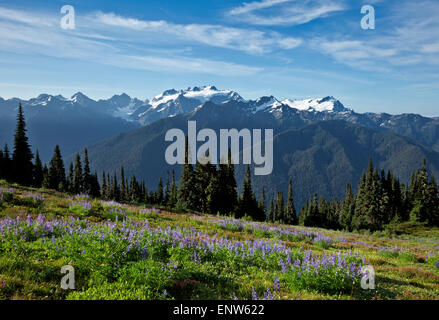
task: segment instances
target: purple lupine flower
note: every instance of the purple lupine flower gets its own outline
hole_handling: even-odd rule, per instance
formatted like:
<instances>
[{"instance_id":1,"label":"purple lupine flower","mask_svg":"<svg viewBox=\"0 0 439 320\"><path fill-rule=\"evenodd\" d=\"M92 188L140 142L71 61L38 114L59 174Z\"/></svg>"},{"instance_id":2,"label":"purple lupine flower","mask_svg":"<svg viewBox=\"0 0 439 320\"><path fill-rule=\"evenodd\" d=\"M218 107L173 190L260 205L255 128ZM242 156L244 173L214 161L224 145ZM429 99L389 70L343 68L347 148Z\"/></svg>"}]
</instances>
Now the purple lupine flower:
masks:
<instances>
[{"instance_id":1,"label":"purple lupine flower","mask_svg":"<svg viewBox=\"0 0 439 320\"><path fill-rule=\"evenodd\" d=\"M258 300L258 296L253 286L252 288L252 300Z\"/></svg>"},{"instance_id":2,"label":"purple lupine flower","mask_svg":"<svg viewBox=\"0 0 439 320\"><path fill-rule=\"evenodd\" d=\"M274 281L274 291L279 291L280 287L280 282L278 277L277 275Z\"/></svg>"}]
</instances>

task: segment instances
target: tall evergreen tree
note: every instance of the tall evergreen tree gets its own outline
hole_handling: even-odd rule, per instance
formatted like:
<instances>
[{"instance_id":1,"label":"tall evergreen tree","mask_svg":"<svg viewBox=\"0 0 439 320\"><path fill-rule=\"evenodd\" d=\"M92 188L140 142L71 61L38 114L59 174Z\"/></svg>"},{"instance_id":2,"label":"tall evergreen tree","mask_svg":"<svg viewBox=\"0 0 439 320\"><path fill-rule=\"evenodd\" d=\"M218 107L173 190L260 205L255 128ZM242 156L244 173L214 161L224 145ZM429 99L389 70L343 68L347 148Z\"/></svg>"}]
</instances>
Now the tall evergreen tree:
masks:
<instances>
[{"instance_id":1,"label":"tall evergreen tree","mask_svg":"<svg viewBox=\"0 0 439 320\"><path fill-rule=\"evenodd\" d=\"M43 180L43 168L42 163L40 159L38 150L36 151L34 167L33 180L33 186L39 188L43 187L42 186Z\"/></svg>"},{"instance_id":2,"label":"tall evergreen tree","mask_svg":"<svg viewBox=\"0 0 439 320\"><path fill-rule=\"evenodd\" d=\"M266 188L262 187L261 197L260 198L258 204L259 209L264 216L264 221L267 220L266 205L265 193L265 189Z\"/></svg>"},{"instance_id":3,"label":"tall evergreen tree","mask_svg":"<svg viewBox=\"0 0 439 320\"><path fill-rule=\"evenodd\" d=\"M186 135L185 148L185 160L182 169L178 191L178 199L177 208L189 211L193 210L197 210L198 195L195 193L197 192L195 180L195 176L193 167L191 163L189 148L188 138Z\"/></svg>"},{"instance_id":4,"label":"tall evergreen tree","mask_svg":"<svg viewBox=\"0 0 439 320\"><path fill-rule=\"evenodd\" d=\"M61 191L66 191L66 178L65 173L64 164L59 146L56 145L53 156L49 164L49 170L48 174L49 180L49 187L56 190Z\"/></svg>"},{"instance_id":5,"label":"tall evergreen tree","mask_svg":"<svg viewBox=\"0 0 439 320\"><path fill-rule=\"evenodd\" d=\"M102 172L101 185L101 194L104 199L108 199L107 183L105 171Z\"/></svg>"},{"instance_id":6,"label":"tall evergreen tree","mask_svg":"<svg viewBox=\"0 0 439 320\"><path fill-rule=\"evenodd\" d=\"M96 198L99 197L103 196L102 195L100 191L100 187L98 175L96 171L90 176L90 190L89 195Z\"/></svg>"},{"instance_id":7,"label":"tall evergreen tree","mask_svg":"<svg viewBox=\"0 0 439 320\"><path fill-rule=\"evenodd\" d=\"M352 220L354 214L355 208L355 204L354 197L352 191L351 185L348 183L346 188L346 192L345 199L342 204L341 211L339 217L339 224L343 229L352 231L351 230Z\"/></svg>"},{"instance_id":8,"label":"tall evergreen tree","mask_svg":"<svg viewBox=\"0 0 439 320\"><path fill-rule=\"evenodd\" d=\"M177 198L178 194L177 187L175 180L175 172L173 168L172 173L172 179L171 183L170 194L168 203L168 207L172 209L172 208L176 208L177 202Z\"/></svg>"},{"instance_id":9,"label":"tall evergreen tree","mask_svg":"<svg viewBox=\"0 0 439 320\"><path fill-rule=\"evenodd\" d=\"M125 167L121 166L120 171L120 200L123 201L127 201L128 199L127 190L127 186L125 181L125 177L124 168Z\"/></svg>"},{"instance_id":10,"label":"tall evergreen tree","mask_svg":"<svg viewBox=\"0 0 439 320\"><path fill-rule=\"evenodd\" d=\"M82 165L80 155L81 154L77 153L75 159L74 171L73 184L73 193L79 194L83 192L83 176Z\"/></svg>"},{"instance_id":11,"label":"tall evergreen tree","mask_svg":"<svg viewBox=\"0 0 439 320\"><path fill-rule=\"evenodd\" d=\"M275 205L273 199L271 199L270 202L268 213L268 221L274 223L276 220Z\"/></svg>"},{"instance_id":12,"label":"tall evergreen tree","mask_svg":"<svg viewBox=\"0 0 439 320\"><path fill-rule=\"evenodd\" d=\"M49 174L49 170L46 164L44 164L43 169L43 182L42 187L46 189L49 189L50 187Z\"/></svg>"},{"instance_id":13,"label":"tall evergreen tree","mask_svg":"<svg viewBox=\"0 0 439 320\"><path fill-rule=\"evenodd\" d=\"M284 224L285 222L285 206L283 193L282 191L278 191L277 194L275 206L275 212L276 220L280 223Z\"/></svg>"},{"instance_id":14,"label":"tall evergreen tree","mask_svg":"<svg viewBox=\"0 0 439 320\"><path fill-rule=\"evenodd\" d=\"M166 181L164 195L164 203L167 207L169 204L171 188L169 175L169 171L167 169L166 176Z\"/></svg>"},{"instance_id":15,"label":"tall evergreen tree","mask_svg":"<svg viewBox=\"0 0 439 320\"><path fill-rule=\"evenodd\" d=\"M208 154L205 159L202 159L202 162L198 161L195 166L195 176L196 192L198 196L197 207L201 212L206 212L217 213L214 211L212 212L211 210L216 210L217 205L218 205L216 200L217 194L216 184L217 174L216 167L210 164L210 160Z\"/></svg>"},{"instance_id":16,"label":"tall evergreen tree","mask_svg":"<svg viewBox=\"0 0 439 320\"><path fill-rule=\"evenodd\" d=\"M82 185L82 189L84 193L91 195L92 191L93 178L91 174L90 165L89 163L88 152L86 148L84 150L84 165L83 170Z\"/></svg>"},{"instance_id":17,"label":"tall evergreen tree","mask_svg":"<svg viewBox=\"0 0 439 320\"><path fill-rule=\"evenodd\" d=\"M160 176L159 181L156 196L156 203L159 205L163 205L164 203L164 191L163 186L162 179Z\"/></svg>"},{"instance_id":18,"label":"tall evergreen tree","mask_svg":"<svg viewBox=\"0 0 439 320\"><path fill-rule=\"evenodd\" d=\"M266 220L265 218L259 209L258 204L252 189L251 174L249 165L247 165L246 173L242 189L242 193L239 199L238 204L238 208L236 214L236 218L241 218L246 215L250 216L253 220L260 221Z\"/></svg>"},{"instance_id":19,"label":"tall evergreen tree","mask_svg":"<svg viewBox=\"0 0 439 320\"><path fill-rule=\"evenodd\" d=\"M32 164L33 155L30 148L26 134L26 126L21 103L20 102L17 118L17 122L16 129L14 137L14 147L12 159L13 181L23 185L28 186L32 184L33 162Z\"/></svg>"},{"instance_id":20,"label":"tall evergreen tree","mask_svg":"<svg viewBox=\"0 0 439 320\"><path fill-rule=\"evenodd\" d=\"M287 201L285 211L285 223L288 224L293 225L297 225L298 223L298 219L296 211L294 204L293 194L292 179L290 177L288 190Z\"/></svg>"}]
</instances>

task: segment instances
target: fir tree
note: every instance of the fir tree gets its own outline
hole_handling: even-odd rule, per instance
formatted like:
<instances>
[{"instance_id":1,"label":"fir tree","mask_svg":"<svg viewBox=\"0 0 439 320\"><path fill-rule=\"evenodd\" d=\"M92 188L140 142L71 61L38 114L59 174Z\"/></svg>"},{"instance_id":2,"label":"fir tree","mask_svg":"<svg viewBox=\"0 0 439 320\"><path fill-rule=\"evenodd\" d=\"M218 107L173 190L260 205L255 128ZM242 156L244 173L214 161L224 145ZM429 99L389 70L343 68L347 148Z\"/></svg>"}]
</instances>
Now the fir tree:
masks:
<instances>
[{"instance_id":1,"label":"fir tree","mask_svg":"<svg viewBox=\"0 0 439 320\"><path fill-rule=\"evenodd\" d=\"M13 181L26 186L30 186L32 184L33 162L32 164L33 155L30 148L26 134L26 126L22 108L21 104L20 102L17 118L17 124L15 133L14 138L14 147L12 159L12 163Z\"/></svg>"},{"instance_id":2,"label":"fir tree","mask_svg":"<svg viewBox=\"0 0 439 320\"><path fill-rule=\"evenodd\" d=\"M68 171L67 180L66 184L67 184L66 188L69 193L74 193L74 167L72 162L70 162Z\"/></svg>"},{"instance_id":3,"label":"fir tree","mask_svg":"<svg viewBox=\"0 0 439 320\"><path fill-rule=\"evenodd\" d=\"M49 164L49 170L48 174L49 180L49 188L54 189L58 191L66 191L66 180L65 173L64 164L60 150L58 145L56 145L53 156Z\"/></svg>"},{"instance_id":4,"label":"fir tree","mask_svg":"<svg viewBox=\"0 0 439 320\"><path fill-rule=\"evenodd\" d=\"M198 201L198 196L196 193L197 191L195 183L195 176L193 168L189 154L190 154L189 149L188 138L186 135L185 148L185 159L182 170L178 191L178 199L177 208L189 211L193 210L197 210L196 205Z\"/></svg>"},{"instance_id":5,"label":"fir tree","mask_svg":"<svg viewBox=\"0 0 439 320\"><path fill-rule=\"evenodd\" d=\"M263 212L264 217L264 221L267 220L266 205L265 193L265 189L266 188L262 187L261 197L260 198L258 204L259 209L262 214Z\"/></svg>"},{"instance_id":6,"label":"fir tree","mask_svg":"<svg viewBox=\"0 0 439 320\"><path fill-rule=\"evenodd\" d=\"M50 188L49 171L49 170L46 164L44 164L43 169L43 182L42 187L46 189L48 189Z\"/></svg>"},{"instance_id":7,"label":"fir tree","mask_svg":"<svg viewBox=\"0 0 439 320\"><path fill-rule=\"evenodd\" d=\"M297 225L298 223L298 219L294 204L293 196L292 179L293 178L290 178L289 183L287 199L286 207L285 212L285 223L288 224L293 225Z\"/></svg>"},{"instance_id":8,"label":"fir tree","mask_svg":"<svg viewBox=\"0 0 439 320\"><path fill-rule=\"evenodd\" d=\"M276 221L283 224L285 223L285 206L283 193L282 191L278 191L277 194L275 206L275 211Z\"/></svg>"},{"instance_id":9,"label":"fir tree","mask_svg":"<svg viewBox=\"0 0 439 320\"><path fill-rule=\"evenodd\" d=\"M353 231L352 230L351 226L355 208L355 204L354 197L352 191L351 186L348 182L346 189L346 194L345 199L342 204L341 211L339 217L339 225L345 230Z\"/></svg>"},{"instance_id":10,"label":"fir tree","mask_svg":"<svg viewBox=\"0 0 439 320\"><path fill-rule=\"evenodd\" d=\"M90 192L89 194L93 197L98 198L96 197L101 197L101 195L99 181L97 172L96 171L91 175L90 180Z\"/></svg>"},{"instance_id":11,"label":"fir tree","mask_svg":"<svg viewBox=\"0 0 439 320\"><path fill-rule=\"evenodd\" d=\"M261 210L259 210L258 204L252 189L251 175L250 171L250 167L248 164L247 166L245 178L243 183L242 192L238 202L238 208L236 214L236 218L241 218L246 215L250 216L254 220L259 221L263 221L266 217L262 217Z\"/></svg>"},{"instance_id":12,"label":"fir tree","mask_svg":"<svg viewBox=\"0 0 439 320\"><path fill-rule=\"evenodd\" d=\"M159 181L156 196L156 203L159 205L163 205L164 201L163 186L162 179L160 176Z\"/></svg>"},{"instance_id":13,"label":"fir tree","mask_svg":"<svg viewBox=\"0 0 439 320\"><path fill-rule=\"evenodd\" d=\"M74 173L73 182L73 193L78 194L82 193L83 191L83 175L81 159L79 153L77 153L75 159Z\"/></svg>"},{"instance_id":14,"label":"fir tree","mask_svg":"<svg viewBox=\"0 0 439 320\"><path fill-rule=\"evenodd\" d=\"M167 169L166 174L166 182L164 196L164 203L167 207L169 205L170 195L171 189L169 176L169 172Z\"/></svg>"},{"instance_id":15,"label":"fir tree","mask_svg":"<svg viewBox=\"0 0 439 320\"><path fill-rule=\"evenodd\" d=\"M274 223L276 220L275 207L273 199L271 199L270 202L268 213L268 221Z\"/></svg>"},{"instance_id":16,"label":"fir tree","mask_svg":"<svg viewBox=\"0 0 439 320\"><path fill-rule=\"evenodd\" d=\"M86 148L84 150L84 165L83 170L82 185L82 189L84 193L91 195L92 191L93 178L91 174L89 161L88 156L88 152Z\"/></svg>"},{"instance_id":17,"label":"fir tree","mask_svg":"<svg viewBox=\"0 0 439 320\"><path fill-rule=\"evenodd\" d=\"M104 199L108 199L107 183L105 171L102 172L101 185L101 194Z\"/></svg>"},{"instance_id":18,"label":"fir tree","mask_svg":"<svg viewBox=\"0 0 439 320\"><path fill-rule=\"evenodd\" d=\"M177 202L177 194L178 196L177 186L175 180L175 172L173 168L172 173L172 179L171 183L170 194L168 203L168 207L172 209L172 208L176 208Z\"/></svg>"},{"instance_id":19,"label":"fir tree","mask_svg":"<svg viewBox=\"0 0 439 320\"><path fill-rule=\"evenodd\" d=\"M124 168L125 167L121 166L120 171L120 201L125 201L128 199L127 192L127 186L125 181L125 177Z\"/></svg>"},{"instance_id":20,"label":"fir tree","mask_svg":"<svg viewBox=\"0 0 439 320\"><path fill-rule=\"evenodd\" d=\"M42 186L43 180L43 168L42 163L40 159L38 150L36 151L34 167L33 180L33 186L39 188L43 187Z\"/></svg>"}]
</instances>

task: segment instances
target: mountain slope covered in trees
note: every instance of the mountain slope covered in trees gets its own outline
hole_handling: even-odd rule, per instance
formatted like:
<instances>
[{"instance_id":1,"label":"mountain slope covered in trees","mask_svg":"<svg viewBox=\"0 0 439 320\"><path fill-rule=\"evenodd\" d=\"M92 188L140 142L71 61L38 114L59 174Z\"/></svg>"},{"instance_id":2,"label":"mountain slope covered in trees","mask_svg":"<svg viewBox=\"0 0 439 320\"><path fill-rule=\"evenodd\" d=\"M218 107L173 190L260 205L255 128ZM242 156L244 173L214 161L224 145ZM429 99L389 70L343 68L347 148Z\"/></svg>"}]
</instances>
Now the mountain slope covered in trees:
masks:
<instances>
[{"instance_id":1,"label":"mountain slope covered in trees","mask_svg":"<svg viewBox=\"0 0 439 320\"><path fill-rule=\"evenodd\" d=\"M264 185L267 196L272 197L279 190L287 190L289 177L293 176L296 204L299 208L315 192L329 199L344 196L346 183L351 183L354 190L371 156L379 169L392 169L395 175L405 182L409 180L411 173L421 165L423 159L427 158L428 170L439 177L439 155L433 150L409 138L391 132L374 130L344 121L322 121L296 129L290 129L282 122L278 122L274 116L268 118L258 113L254 114L245 111L242 102L232 102L219 106L209 102L190 113L160 120L148 126L118 135L88 148L90 160L94 169L100 171L113 172L123 166L128 175L134 174L137 178L145 179L147 184L156 185L158 179L174 168L167 165L164 157L166 148L170 144L165 142L165 134L169 129L178 128L187 133L187 120L197 120L197 129L208 128L216 130L223 128L274 128L274 167L272 175L254 177L256 194L260 194ZM238 186L242 186L245 173L245 167L237 165L236 170ZM180 166L175 166L176 177L180 177ZM73 161L73 157L69 156L66 162Z\"/></svg>"}]
</instances>

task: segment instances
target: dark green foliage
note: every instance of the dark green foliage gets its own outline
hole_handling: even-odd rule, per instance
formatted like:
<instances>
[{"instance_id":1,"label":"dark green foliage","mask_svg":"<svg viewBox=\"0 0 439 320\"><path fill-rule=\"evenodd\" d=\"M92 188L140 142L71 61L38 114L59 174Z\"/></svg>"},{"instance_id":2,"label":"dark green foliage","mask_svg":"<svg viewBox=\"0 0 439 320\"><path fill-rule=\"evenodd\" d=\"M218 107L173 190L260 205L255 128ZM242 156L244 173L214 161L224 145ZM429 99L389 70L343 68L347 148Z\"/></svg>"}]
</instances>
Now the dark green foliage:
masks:
<instances>
[{"instance_id":1,"label":"dark green foliage","mask_svg":"<svg viewBox=\"0 0 439 320\"><path fill-rule=\"evenodd\" d=\"M48 177L48 183L49 188L54 189L60 191L66 191L66 182L64 164L59 147L60 146L56 145L53 156L49 164Z\"/></svg>"},{"instance_id":2,"label":"dark green foliage","mask_svg":"<svg viewBox=\"0 0 439 320\"><path fill-rule=\"evenodd\" d=\"M182 170L178 192L178 201L177 205L179 209L187 210L188 211L197 210L198 197L197 193L196 184L196 179L193 167L190 162L189 155L189 149L188 138L186 135L185 148L185 159Z\"/></svg>"},{"instance_id":3,"label":"dark green foliage","mask_svg":"<svg viewBox=\"0 0 439 320\"><path fill-rule=\"evenodd\" d=\"M259 209L264 214L265 218L265 220L267 220L266 205L265 192L265 188L262 188L261 196L258 203Z\"/></svg>"},{"instance_id":4,"label":"dark green foliage","mask_svg":"<svg viewBox=\"0 0 439 320\"><path fill-rule=\"evenodd\" d=\"M33 180L33 186L39 188L42 186L44 176L43 175L43 168L42 163L40 159L38 150L36 151L34 167Z\"/></svg>"},{"instance_id":5,"label":"dark green foliage","mask_svg":"<svg viewBox=\"0 0 439 320\"><path fill-rule=\"evenodd\" d=\"M355 203L352 191L351 186L350 184L347 184L346 190L346 194L345 199L342 203L339 218L339 224L342 229L347 230L351 230L351 226L352 220L355 210Z\"/></svg>"},{"instance_id":6,"label":"dark green foliage","mask_svg":"<svg viewBox=\"0 0 439 320\"><path fill-rule=\"evenodd\" d=\"M172 170L172 179L171 183L170 192L168 203L168 206L171 208L175 208L177 204L177 198L178 194L177 187L175 180L175 172L176 171Z\"/></svg>"},{"instance_id":7,"label":"dark green foliage","mask_svg":"<svg viewBox=\"0 0 439 320\"><path fill-rule=\"evenodd\" d=\"M11 176L12 170L12 162L10 158L9 149L7 144L5 144L4 147L3 152L0 148L0 177L1 179L10 180L12 175Z\"/></svg>"},{"instance_id":8,"label":"dark green foliage","mask_svg":"<svg viewBox=\"0 0 439 320\"><path fill-rule=\"evenodd\" d=\"M237 184L235 178L235 168L232 162L231 154L231 150L229 148L228 153L228 158L227 163L220 163L219 166L217 175L218 187L218 195L217 202L219 205L215 209L214 213L218 212L223 215L232 215L236 212L238 203Z\"/></svg>"},{"instance_id":9,"label":"dark green foliage","mask_svg":"<svg viewBox=\"0 0 439 320\"><path fill-rule=\"evenodd\" d=\"M20 102L18 111L17 120L17 124L15 133L14 138L14 147L12 159L12 163L13 181L18 183L24 185L28 186L32 184L33 170L33 162L32 164L33 155L30 148L26 134L26 126L23 113L22 107Z\"/></svg>"},{"instance_id":10,"label":"dark green foliage","mask_svg":"<svg viewBox=\"0 0 439 320\"><path fill-rule=\"evenodd\" d=\"M90 171L90 166L88 156L88 152L86 148L84 150L84 164L82 182L82 191L86 194L91 195L92 191L92 184L94 183L93 178Z\"/></svg>"},{"instance_id":11,"label":"dark green foliage","mask_svg":"<svg viewBox=\"0 0 439 320\"><path fill-rule=\"evenodd\" d=\"M275 222L276 218L275 209L275 207L273 199L271 199L270 202L268 213L268 221L271 222Z\"/></svg>"},{"instance_id":12,"label":"dark green foliage","mask_svg":"<svg viewBox=\"0 0 439 320\"><path fill-rule=\"evenodd\" d=\"M277 194L275 206L275 212L276 222L283 223L285 223L285 206L283 192L278 192Z\"/></svg>"},{"instance_id":13,"label":"dark green foliage","mask_svg":"<svg viewBox=\"0 0 439 320\"><path fill-rule=\"evenodd\" d=\"M255 197L255 195L252 189L250 166L247 166L246 177L245 177L242 189L242 193L238 201L238 207L236 213L236 218L241 218L246 215L250 217L256 221L265 221L265 213L261 210Z\"/></svg>"},{"instance_id":14,"label":"dark green foliage","mask_svg":"<svg viewBox=\"0 0 439 320\"><path fill-rule=\"evenodd\" d=\"M417 222L426 222L432 225L439 225L439 206L438 187L434 178L430 179L426 166L426 160L424 159L422 168L420 168L412 178L409 189L409 194L408 196L411 204L409 208L410 210L410 219Z\"/></svg>"},{"instance_id":15,"label":"dark green foliage","mask_svg":"<svg viewBox=\"0 0 439 320\"><path fill-rule=\"evenodd\" d=\"M291 225L297 225L298 223L298 218L294 203L293 195L292 178L290 178L289 183L288 191L287 200L285 211L285 214L284 223Z\"/></svg>"},{"instance_id":16,"label":"dark green foliage","mask_svg":"<svg viewBox=\"0 0 439 320\"><path fill-rule=\"evenodd\" d=\"M73 193L80 194L83 190L83 175L81 159L79 153L76 154L74 170L73 183Z\"/></svg>"}]
</instances>

